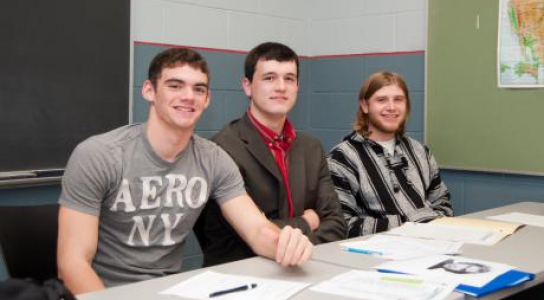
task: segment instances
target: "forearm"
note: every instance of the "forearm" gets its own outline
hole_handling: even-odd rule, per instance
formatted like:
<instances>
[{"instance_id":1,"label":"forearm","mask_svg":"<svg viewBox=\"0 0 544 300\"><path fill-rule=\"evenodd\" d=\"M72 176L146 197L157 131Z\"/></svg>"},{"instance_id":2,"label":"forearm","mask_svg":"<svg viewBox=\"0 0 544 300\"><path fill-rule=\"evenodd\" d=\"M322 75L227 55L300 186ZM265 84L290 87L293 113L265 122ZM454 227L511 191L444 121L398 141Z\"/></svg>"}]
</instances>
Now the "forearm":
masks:
<instances>
[{"instance_id":1,"label":"forearm","mask_svg":"<svg viewBox=\"0 0 544 300\"><path fill-rule=\"evenodd\" d=\"M269 221L269 224L262 226L253 232L254 233L246 242L251 248L255 254L272 259L272 260L276 260L277 248L280 233L280 229L276 225Z\"/></svg>"},{"instance_id":2,"label":"forearm","mask_svg":"<svg viewBox=\"0 0 544 300\"><path fill-rule=\"evenodd\" d=\"M442 184L428 194L427 203L424 207L416 209L407 213L405 217L406 221L417 222L427 222L441 216L453 216L453 209L450 201L449 200L449 192L444 185Z\"/></svg>"},{"instance_id":3,"label":"forearm","mask_svg":"<svg viewBox=\"0 0 544 300\"><path fill-rule=\"evenodd\" d=\"M441 187L429 193L429 200L431 208L438 214L441 216L453 216L453 209L452 204L450 200L450 194L445 185L441 183Z\"/></svg>"},{"instance_id":4,"label":"forearm","mask_svg":"<svg viewBox=\"0 0 544 300\"><path fill-rule=\"evenodd\" d=\"M252 200L246 196L240 196L221 204L221 210L224 216L230 224L251 248L258 255L273 259L283 266L290 266L299 265L308 260L311 255L313 246L309 241L307 237L303 235L301 230L286 226L280 230L277 226L268 220L257 208Z\"/></svg>"},{"instance_id":5,"label":"forearm","mask_svg":"<svg viewBox=\"0 0 544 300\"><path fill-rule=\"evenodd\" d=\"M310 258L313 251L313 245L309 240L307 236L303 235L301 230L286 226L280 232L276 232L272 239L268 238L268 241L278 239L276 244L271 247L276 249L274 257L276 262L284 267L291 266L299 266L305 262ZM263 256L271 258L272 251L267 252L263 252ZM270 231L265 228L266 233L262 232L259 236L264 237Z\"/></svg>"},{"instance_id":6,"label":"forearm","mask_svg":"<svg viewBox=\"0 0 544 300\"><path fill-rule=\"evenodd\" d=\"M105 288L103 283L91 266L90 263L84 260L60 258L58 266L59 277L63 280L68 289L74 294L79 294L102 290Z\"/></svg>"},{"instance_id":7,"label":"forearm","mask_svg":"<svg viewBox=\"0 0 544 300\"><path fill-rule=\"evenodd\" d=\"M280 230L276 225L271 222L267 222L267 224L255 230L254 235L245 241L252 248L253 252L260 256L274 260L279 264L283 266L295 266L300 265L309 259L312 253L313 245L307 236L303 234L301 230L287 225Z\"/></svg>"},{"instance_id":8,"label":"forearm","mask_svg":"<svg viewBox=\"0 0 544 300\"><path fill-rule=\"evenodd\" d=\"M61 206L59 213L59 226L57 260L59 277L63 279L68 288L75 294L84 293L104 289L104 285L92 267L91 263L96 252L98 240L98 217L79 212L75 210Z\"/></svg>"},{"instance_id":9,"label":"forearm","mask_svg":"<svg viewBox=\"0 0 544 300\"><path fill-rule=\"evenodd\" d=\"M428 195L427 198L430 203L431 208L435 211L442 216L454 216L453 208L452 204L450 200L450 193L445 183L442 181L440 171L436 162L433 156L429 153L429 165L431 170L430 173L431 179L427 188L426 194Z\"/></svg>"},{"instance_id":10,"label":"forearm","mask_svg":"<svg viewBox=\"0 0 544 300\"><path fill-rule=\"evenodd\" d=\"M316 231L314 231L317 243L324 243L344 239L347 235L347 224L343 214L340 200L338 194L333 185L330 174L327 167L323 172L319 185L319 191L317 196L315 212L319 215L320 224Z\"/></svg>"},{"instance_id":11,"label":"forearm","mask_svg":"<svg viewBox=\"0 0 544 300\"><path fill-rule=\"evenodd\" d=\"M372 234L379 232L385 231L393 227L396 227L402 224L403 218L400 214L386 214L386 211L368 211L362 206L357 205L365 201L364 199L356 199L354 195L360 195L356 191L348 192L337 189L338 194L342 208L343 216L347 224L347 235L349 238L354 237Z\"/></svg>"}]
</instances>

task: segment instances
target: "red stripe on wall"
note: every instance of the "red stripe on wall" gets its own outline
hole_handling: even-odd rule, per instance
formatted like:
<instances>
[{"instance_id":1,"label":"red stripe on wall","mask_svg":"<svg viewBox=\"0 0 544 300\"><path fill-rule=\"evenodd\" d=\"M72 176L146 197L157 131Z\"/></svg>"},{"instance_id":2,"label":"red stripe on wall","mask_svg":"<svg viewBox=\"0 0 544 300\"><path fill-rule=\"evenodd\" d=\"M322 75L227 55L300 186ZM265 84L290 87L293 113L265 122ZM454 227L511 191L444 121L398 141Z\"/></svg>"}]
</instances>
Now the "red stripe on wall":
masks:
<instances>
[{"instance_id":1,"label":"red stripe on wall","mask_svg":"<svg viewBox=\"0 0 544 300\"><path fill-rule=\"evenodd\" d=\"M389 56L406 55L419 54L423 54L426 52L423 50L419 50L415 51L408 51L388 52L384 52L364 53L348 54L326 55L319 55L313 56L310 58L315 59L336 58L352 57L369 56Z\"/></svg>"},{"instance_id":2,"label":"red stripe on wall","mask_svg":"<svg viewBox=\"0 0 544 300\"><path fill-rule=\"evenodd\" d=\"M320 55L312 56L300 55L299 58L302 59L317 59L336 58L351 57L370 56L405 55L418 54L422 54L426 51L422 50L415 51L409 51L387 52L363 53L346 54L330 55ZM199 47L183 45L177 45L165 43L160 43L140 41L134 41L134 44L145 45L157 46L161 46L175 48L189 48L202 51L218 52L223 53L228 53L247 54L249 51L223 49L203 47Z\"/></svg>"}]
</instances>

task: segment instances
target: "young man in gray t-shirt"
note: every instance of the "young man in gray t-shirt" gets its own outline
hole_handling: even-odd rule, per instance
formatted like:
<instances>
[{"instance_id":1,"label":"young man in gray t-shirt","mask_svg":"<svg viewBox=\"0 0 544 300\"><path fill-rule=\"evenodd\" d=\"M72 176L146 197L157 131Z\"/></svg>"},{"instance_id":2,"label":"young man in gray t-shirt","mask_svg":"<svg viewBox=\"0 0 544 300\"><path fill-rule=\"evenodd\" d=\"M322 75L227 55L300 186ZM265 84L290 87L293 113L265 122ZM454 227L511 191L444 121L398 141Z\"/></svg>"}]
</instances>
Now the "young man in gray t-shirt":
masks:
<instances>
[{"instance_id":1,"label":"young man in gray t-shirt","mask_svg":"<svg viewBox=\"0 0 544 300\"><path fill-rule=\"evenodd\" d=\"M107 133L89 138L75 149L66 168L60 200L58 255L59 275L75 294L99 290L103 288L180 272L183 246L187 236L209 197L213 197L220 206L224 216L257 254L274 259L283 266L299 265L311 257L312 245L300 230L287 227L280 229L264 217L246 194L241 176L232 159L215 144L193 134L195 124L210 102L208 67L204 59L195 51L180 48L166 50L155 57L149 68L149 79L143 83L142 95L151 104L148 120L145 124L124 126Z\"/></svg>"}]
</instances>

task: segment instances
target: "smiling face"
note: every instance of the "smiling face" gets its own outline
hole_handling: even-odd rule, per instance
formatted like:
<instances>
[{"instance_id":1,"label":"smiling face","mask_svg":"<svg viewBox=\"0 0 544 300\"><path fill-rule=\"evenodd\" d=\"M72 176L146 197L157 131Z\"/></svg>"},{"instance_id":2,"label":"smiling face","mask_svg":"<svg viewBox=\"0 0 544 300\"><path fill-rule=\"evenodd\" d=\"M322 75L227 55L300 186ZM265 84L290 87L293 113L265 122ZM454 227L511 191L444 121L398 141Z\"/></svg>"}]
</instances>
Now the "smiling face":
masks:
<instances>
[{"instance_id":1,"label":"smiling face","mask_svg":"<svg viewBox=\"0 0 544 300\"><path fill-rule=\"evenodd\" d=\"M253 116L265 125L271 121L285 120L288 114L295 104L298 90L297 66L294 61L282 61L260 59L256 65L252 80L244 78L242 84L244 90L247 96L251 99L250 110Z\"/></svg>"},{"instance_id":2,"label":"smiling face","mask_svg":"<svg viewBox=\"0 0 544 300\"><path fill-rule=\"evenodd\" d=\"M194 130L196 123L209 103L208 76L199 69L193 68L187 64L183 64L172 67L163 69L155 85L149 80L145 81L142 89L142 93L145 99L151 103L149 122L157 122L161 127L179 131Z\"/></svg>"},{"instance_id":3,"label":"smiling face","mask_svg":"<svg viewBox=\"0 0 544 300\"><path fill-rule=\"evenodd\" d=\"M368 115L368 129L370 133L369 138L378 141L386 141L394 138L396 134L403 126L406 120L408 111L407 106L407 97L403 90L396 84L392 84L383 87L378 90L368 99L360 102L361 109L364 114Z\"/></svg>"}]
</instances>

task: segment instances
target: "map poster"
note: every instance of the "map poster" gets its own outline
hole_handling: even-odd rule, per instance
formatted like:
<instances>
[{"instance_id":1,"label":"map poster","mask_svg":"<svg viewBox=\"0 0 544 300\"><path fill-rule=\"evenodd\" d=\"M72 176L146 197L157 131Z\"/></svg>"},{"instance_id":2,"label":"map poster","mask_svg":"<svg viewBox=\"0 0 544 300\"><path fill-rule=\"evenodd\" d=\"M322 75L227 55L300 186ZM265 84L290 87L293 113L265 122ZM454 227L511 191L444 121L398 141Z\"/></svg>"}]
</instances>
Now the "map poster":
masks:
<instances>
[{"instance_id":1,"label":"map poster","mask_svg":"<svg viewBox=\"0 0 544 300\"><path fill-rule=\"evenodd\" d=\"M498 62L497 66L498 80L498 86L506 88L527 88L544 87L544 0L500 0L498 36Z\"/></svg>"}]
</instances>

